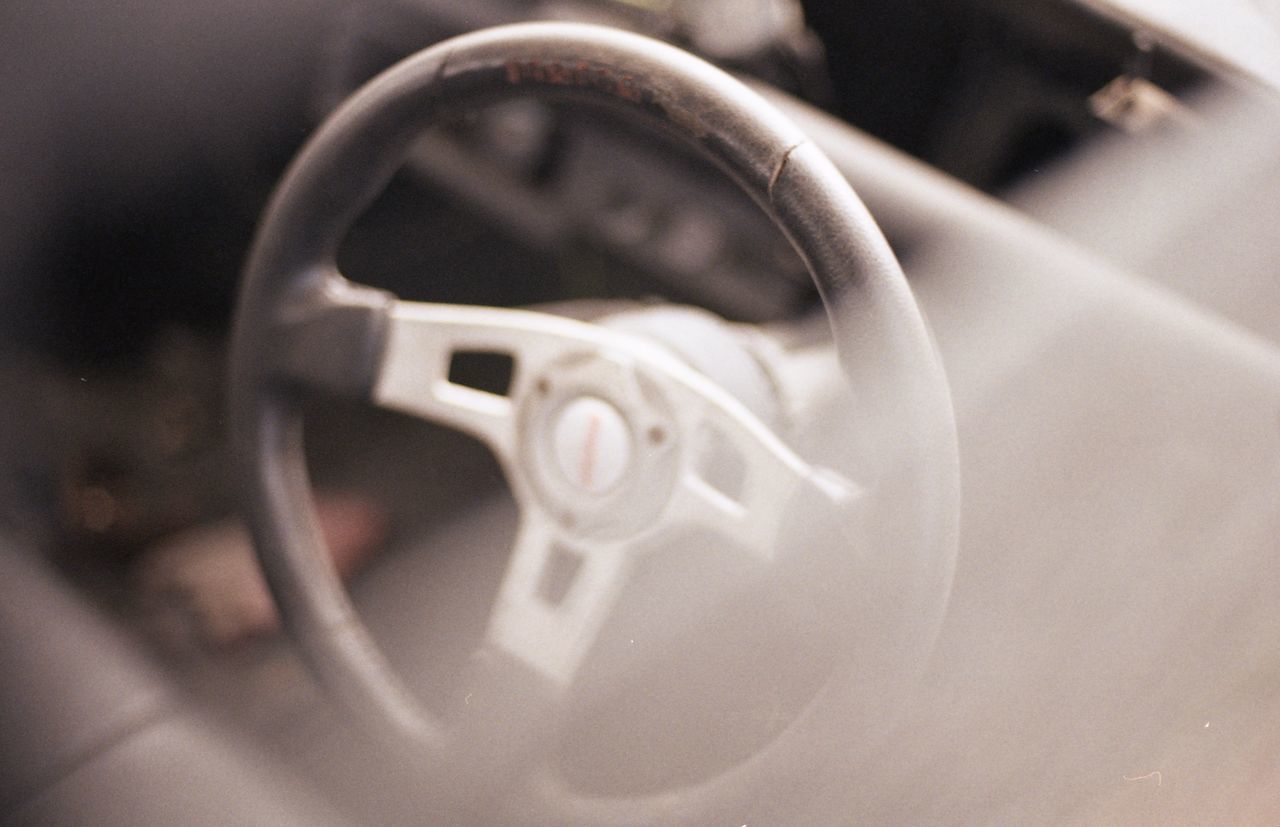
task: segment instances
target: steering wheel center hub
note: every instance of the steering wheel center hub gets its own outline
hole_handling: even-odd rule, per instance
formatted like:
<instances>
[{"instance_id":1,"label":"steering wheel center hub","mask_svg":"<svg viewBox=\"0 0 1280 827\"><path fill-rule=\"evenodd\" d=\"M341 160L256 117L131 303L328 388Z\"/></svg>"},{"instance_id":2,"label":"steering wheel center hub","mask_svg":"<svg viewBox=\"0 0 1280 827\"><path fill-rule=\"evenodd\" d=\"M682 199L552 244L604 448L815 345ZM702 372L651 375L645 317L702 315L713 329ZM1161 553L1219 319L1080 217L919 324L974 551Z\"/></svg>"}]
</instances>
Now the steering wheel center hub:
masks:
<instances>
[{"instance_id":1,"label":"steering wheel center hub","mask_svg":"<svg viewBox=\"0 0 1280 827\"><path fill-rule=\"evenodd\" d=\"M523 395L518 403L521 439L514 471L528 486L542 508L572 535L599 539L631 537L651 527L669 498L676 475L678 454L677 420L663 394L645 376L645 371L624 354L612 352L605 354L573 354L550 363L529 382L530 392ZM657 444L650 436L654 432L664 436Z\"/></svg>"}]
</instances>

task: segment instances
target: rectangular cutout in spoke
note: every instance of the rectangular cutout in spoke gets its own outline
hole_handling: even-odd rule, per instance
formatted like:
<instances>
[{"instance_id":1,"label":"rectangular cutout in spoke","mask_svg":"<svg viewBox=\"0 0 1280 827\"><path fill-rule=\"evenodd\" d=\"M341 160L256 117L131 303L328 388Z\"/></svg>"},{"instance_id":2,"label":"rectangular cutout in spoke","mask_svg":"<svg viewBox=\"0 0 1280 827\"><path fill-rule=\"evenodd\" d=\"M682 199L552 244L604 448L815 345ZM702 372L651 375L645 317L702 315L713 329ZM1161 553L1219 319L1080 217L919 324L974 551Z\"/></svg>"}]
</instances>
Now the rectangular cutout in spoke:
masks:
<instances>
[{"instance_id":1,"label":"rectangular cutout in spoke","mask_svg":"<svg viewBox=\"0 0 1280 827\"><path fill-rule=\"evenodd\" d=\"M705 428L699 432L695 460L697 473L705 483L732 501L741 504L743 498L747 472L746 460L729 439L715 429Z\"/></svg>"},{"instance_id":2,"label":"rectangular cutout in spoke","mask_svg":"<svg viewBox=\"0 0 1280 827\"><path fill-rule=\"evenodd\" d=\"M448 378L451 383L502 396L509 395L514 373L515 365L512 355L500 352L459 350L451 354Z\"/></svg>"},{"instance_id":3,"label":"rectangular cutout in spoke","mask_svg":"<svg viewBox=\"0 0 1280 827\"><path fill-rule=\"evenodd\" d=\"M582 554L557 544L552 547L543 569L538 586L538 596L549 606L558 607L567 596L584 562Z\"/></svg>"}]
</instances>

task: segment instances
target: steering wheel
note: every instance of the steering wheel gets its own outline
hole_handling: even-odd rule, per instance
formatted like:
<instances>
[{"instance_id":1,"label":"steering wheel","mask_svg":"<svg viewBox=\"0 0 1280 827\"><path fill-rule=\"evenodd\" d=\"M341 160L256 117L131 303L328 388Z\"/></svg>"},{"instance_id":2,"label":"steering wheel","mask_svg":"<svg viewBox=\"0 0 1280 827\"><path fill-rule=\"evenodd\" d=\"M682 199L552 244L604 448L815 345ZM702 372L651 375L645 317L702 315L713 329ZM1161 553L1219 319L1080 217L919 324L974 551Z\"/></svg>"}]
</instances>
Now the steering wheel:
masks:
<instances>
[{"instance_id":1,"label":"steering wheel","mask_svg":"<svg viewBox=\"0 0 1280 827\"><path fill-rule=\"evenodd\" d=\"M458 36L409 58L366 85L327 120L292 164L265 213L246 268L234 332L231 372L232 429L254 540L284 622L324 687L390 745L468 796L492 800L495 789L512 790L520 823L650 824L738 816L762 801L785 802L788 790L812 790L815 769L872 741L930 647L941 621L955 560L959 486L954 416L943 370L899 265L866 208L815 145L739 81L684 52L640 36L589 25L534 22ZM821 471L800 458L732 396L661 347L604 327L526 311L407 302L342 278L334 253L354 220L386 184L425 128L442 118L521 95L588 103L670 133L717 164L770 216L808 266L826 305L843 371L875 431L882 469L871 481ZM780 528L797 505L826 512L847 530L826 587L859 598L866 610L858 651L840 652L825 684L780 735L747 759L713 777L656 794L614 798L585 796L569 789L544 760L574 677L642 551L674 525L716 533L766 568L789 565L777 551ZM522 513L517 538L473 675L473 702L453 716L431 715L406 691L364 629L324 549L312 506L302 447L301 400L317 387L444 423L480 438L496 455ZM448 371L455 352L506 353L515 363L509 391L498 394L452 383ZM708 432L732 455L741 484L722 491L699 466L697 445ZM574 574L557 594L547 593L547 570L567 562Z\"/></svg>"}]
</instances>

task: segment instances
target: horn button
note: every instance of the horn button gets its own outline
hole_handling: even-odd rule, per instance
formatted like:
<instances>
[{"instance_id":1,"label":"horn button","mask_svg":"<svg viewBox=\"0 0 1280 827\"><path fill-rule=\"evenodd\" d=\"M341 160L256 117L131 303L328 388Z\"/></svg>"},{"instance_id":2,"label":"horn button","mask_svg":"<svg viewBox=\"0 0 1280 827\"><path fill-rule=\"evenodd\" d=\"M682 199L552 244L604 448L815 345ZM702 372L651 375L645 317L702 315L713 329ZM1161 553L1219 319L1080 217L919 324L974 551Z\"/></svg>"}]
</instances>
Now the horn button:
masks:
<instances>
[{"instance_id":1,"label":"horn button","mask_svg":"<svg viewBox=\"0 0 1280 827\"><path fill-rule=\"evenodd\" d=\"M611 404L595 396L580 396L564 405L554 414L551 435L555 465L566 482L585 495L602 495L615 488L631 469L633 452L633 436L624 416Z\"/></svg>"}]
</instances>

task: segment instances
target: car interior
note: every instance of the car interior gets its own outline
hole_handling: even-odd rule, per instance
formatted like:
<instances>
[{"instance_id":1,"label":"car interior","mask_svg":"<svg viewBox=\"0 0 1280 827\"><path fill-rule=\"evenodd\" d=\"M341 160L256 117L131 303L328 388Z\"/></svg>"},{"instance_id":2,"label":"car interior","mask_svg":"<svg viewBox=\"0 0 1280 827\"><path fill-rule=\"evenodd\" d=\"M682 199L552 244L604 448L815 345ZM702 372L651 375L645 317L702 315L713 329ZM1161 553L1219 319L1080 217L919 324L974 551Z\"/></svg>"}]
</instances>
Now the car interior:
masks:
<instances>
[{"instance_id":1,"label":"car interior","mask_svg":"<svg viewBox=\"0 0 1280 827\"><path fill-rule=\"evenodd\" d=\"M18 1L0 11L0 624L0 822L25 825L296 824L1270 824L1280 820L1280 321L1280 7L1270 0L918 0L296 0L105 4Z\"/></svg>"}]
</instances>

